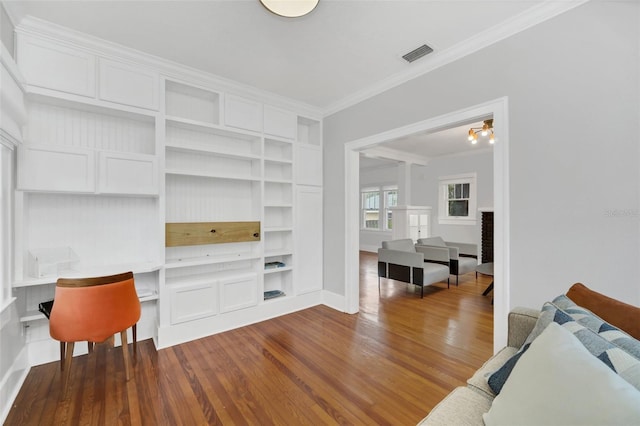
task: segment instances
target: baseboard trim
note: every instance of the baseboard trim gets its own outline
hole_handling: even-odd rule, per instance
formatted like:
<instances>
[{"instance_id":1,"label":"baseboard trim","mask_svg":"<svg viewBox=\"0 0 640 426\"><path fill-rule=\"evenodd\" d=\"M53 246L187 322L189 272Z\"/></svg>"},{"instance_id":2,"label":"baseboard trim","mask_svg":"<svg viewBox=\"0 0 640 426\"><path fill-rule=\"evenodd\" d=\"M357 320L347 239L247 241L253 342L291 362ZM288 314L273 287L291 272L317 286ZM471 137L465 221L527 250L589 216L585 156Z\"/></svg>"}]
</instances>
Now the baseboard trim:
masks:
<instances>
[{"instance_id":1,"label":"baseboard trim","mask_svg":"<svg viewBox=\"0 0 640 426\"><path fill-rule=\"evenodd\" d=\"M366 245L360 244L360 248L359 246L360 251L370 252L373 253L377 253L380 247L373 245Z\"/></svg>"},{"instance_id":2,"label":"baseboard trim","mask_svg":"<svg viewBox=\"0 0 640 426\"><path fill-rule=\"evenodd\" d=\"M0 424L4 424L14 402L31 368L28 361L28 354L27 349L25 346L20 352L7 372L0 382Z\"/></svg>"},{"instance_id":3,"label":"baseboard trim","mask_svg":"<svg viewBox=\"0 0 640 426\"><path fill-rule=\"evenodd\" d=\"M347 312L346 305L346 299L344 295L340 295L335 293L323 290L322 295L322 303L327 306L338 311L343 312Z\"/></svg>"}]
</instances>

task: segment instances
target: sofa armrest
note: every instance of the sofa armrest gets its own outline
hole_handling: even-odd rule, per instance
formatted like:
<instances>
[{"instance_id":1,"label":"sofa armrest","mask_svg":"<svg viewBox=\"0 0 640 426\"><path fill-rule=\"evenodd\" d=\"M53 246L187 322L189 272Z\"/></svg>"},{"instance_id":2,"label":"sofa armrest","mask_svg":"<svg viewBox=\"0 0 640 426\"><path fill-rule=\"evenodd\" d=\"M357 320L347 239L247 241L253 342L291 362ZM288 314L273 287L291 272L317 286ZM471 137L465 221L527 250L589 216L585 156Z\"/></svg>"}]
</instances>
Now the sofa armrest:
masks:
<instances>
[{"instance_id":1,"label":"sofa armrest","mask_svg":"<svg viewBox=\"0 0 640 426\"><path fill-rule=\"evenodd\" d=\"M509 312L508 321L508 338L507 345L512 347L519 348L523 345L536 323L540 314L539 310L531 308L516 307Z\"/></svg>"}]
</instances>

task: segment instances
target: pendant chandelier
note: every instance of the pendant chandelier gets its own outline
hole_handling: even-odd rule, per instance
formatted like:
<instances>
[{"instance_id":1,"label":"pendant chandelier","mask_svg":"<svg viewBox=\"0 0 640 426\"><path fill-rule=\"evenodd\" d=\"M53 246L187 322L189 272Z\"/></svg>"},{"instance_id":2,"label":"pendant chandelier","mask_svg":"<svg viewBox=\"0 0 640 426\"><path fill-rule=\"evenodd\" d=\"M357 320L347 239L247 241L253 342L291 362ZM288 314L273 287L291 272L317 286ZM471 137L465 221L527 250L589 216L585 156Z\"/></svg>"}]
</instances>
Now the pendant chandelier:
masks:
<instances>
[{"instance_id":1,"label":"pendant chandelier","mask_svg":"<svg viewBox=\"0 0 640 426\"><path fill-rule=\"evenodd\" d=\"M488 119L483 121L483 126L474 128L474 127L470 128L468 134L468 140L473 144L477 144L479 135L484 137L489 136L489 143L494 145L495 141L493 127L493 119Z\"/></svg>"},{"instance_id":2,"label":"pendant chandelier","mask_svg":"<svg viewBox=\"0 0 640 426\"><path fill-rule=\"evenodd\" d=\"M292 18L304 16L314 10L320 0L260 0L263 6L271 12L280 16Z\"/></svg>"}]
</instances>

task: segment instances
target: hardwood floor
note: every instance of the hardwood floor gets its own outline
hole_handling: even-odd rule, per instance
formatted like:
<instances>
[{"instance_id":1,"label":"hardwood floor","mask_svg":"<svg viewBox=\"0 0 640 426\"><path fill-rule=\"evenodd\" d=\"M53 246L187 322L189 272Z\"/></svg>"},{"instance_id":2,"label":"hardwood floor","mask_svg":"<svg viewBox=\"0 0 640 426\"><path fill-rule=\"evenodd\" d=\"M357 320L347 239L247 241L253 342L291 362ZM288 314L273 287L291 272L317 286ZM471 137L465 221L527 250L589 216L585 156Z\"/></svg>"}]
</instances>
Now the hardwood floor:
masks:
<instances>
[{"instance_id":1,"label":"hardwood floor","mask_svg":"<svg viewBox=\"0 0 640 426\"><path fill-rule=\"evenodd\" d=\"M125 383L121 351L99 344L93 355L77 357L73 361L69 399L58 401L60 378L59 363L52 363L32 368L6 421L5 425L139 425L204 425L211 424L264 425L343 424L366 425L414 425L453 388L462 384L492 353L492 299L481 295L491 278L470 274L460 277L460 286L446 289L446 282L425 288L424 299L420 299L420 291L403 283L383 279L378 295L377 255L362 252L360 269L361 311L356 315L342 314L322 305L246 327L158 351L150 340L139 342L134 378Z\"/></svg>"}]
</instances>

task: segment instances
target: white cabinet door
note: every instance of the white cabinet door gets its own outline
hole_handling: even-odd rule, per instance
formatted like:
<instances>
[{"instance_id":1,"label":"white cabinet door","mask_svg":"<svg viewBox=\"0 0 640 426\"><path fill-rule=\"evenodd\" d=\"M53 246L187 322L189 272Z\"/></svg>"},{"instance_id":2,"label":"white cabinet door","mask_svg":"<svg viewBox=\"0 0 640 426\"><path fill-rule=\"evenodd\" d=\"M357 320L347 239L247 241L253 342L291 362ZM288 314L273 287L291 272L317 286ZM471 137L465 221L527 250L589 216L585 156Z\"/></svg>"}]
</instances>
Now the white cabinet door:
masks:
<instances>
[{"instance_id":1,"label":"white cabinet door","mask_svg":"<svg viewBox=\"0 0 640 426\"><path fill-rule=\"evenodd\" d=\"M295 183L303 185L307 185L322 186L322 150L320 147L308 145L298 145L296 148L296 157L294 162L295 174Z\"/></svg>"},{"instance_id":2,"label":"white cabinet door","mask_svg":"<svg viewBox=\"0 0 640 426\"><path fill-rule=\"evenodd\" d=\"M59 45L49 41L42 40L32 36L18 35L17 44L17 63L28 84L73 94L91 97L95 97L95 88L96 60L95 56L89 53Z\"/></svg>"},{"instance_id":3,"label":"white cabinet door","mask_svg":"<svg viewBox=\"0 0 640 426\"><path fill-rule=\"evenodd\" d=\"M154 195L158 194L158 180L157 161L155 156L142 154L106 152L99 152L99 173L100 177L97 191L102 193L121 194Z\"/></svg>"},{"instance_id":4,"label":"white cabinet door","mask_svg":"<svg viewBox=\"0 0 640 426\"><path fill-rule=\"evenodd\" d=\"M263 111L261 103L239 97L232 95L225 95L225 109L224 113L225 117L225 125L232 127L254 131L258 132L262 130L262 126L263 118L262 113Z\"/></svg>"},{"instance_id":5,"label":"white cabinet door","mask_svg":"<svg viewBox=\"0 0 640 426\"><path fill-rule=\"evenodd\" d=\"M170 296L170 310L171 324L176 324L216 315L218 311L218 303L216 287L216 281L206 283L191 284L176 286L170 286L169 290Z\"/></svg>"},{"instance_id":6,"label":"white cabinet door","mask_svg":"<svg viewBox=\"0 0 640 426\"><path fill-rule=\"evenodd\" d=\"M18 190L74 192L95 192L95 159L94 152L88 149L67 147L58 147L52 148L44 146L22 146L18 150Z\"/></svg>"},{"instance_id":7,"label":"white cabinet door","mask_svg":"<svg viewBox=\"0 0 640 426\"><path fill-rule=\"evenodd\" d=\"M264 133L275 136L281 137L287 139L295 139L296 135L297 121L297 116L291 112L267 105L264 105Z\"/></svg>"},{"instance_id":8,"label":"white cabinet door","mask_svg":"<svg viewBox=\"0 0 640 426\"><path fill-rule=\"evenodd\" d=\"M295 249L294 287L296 288L296 295L321 290L323 285L322 274L323 254L322 256L323 244L322 226L323 220L322 211L323 207L322 194L322 189L317 187L300 186L296 187L296 209L295 238L296 242Z\"/></svg>"},{"instance_id":9,"label":"white cabinet door","mask_svg":"<svg viewBox=\"0 0 640 426\"><path fill-rule=\"evenodd\" d=\"M258 283L256 274L248 274L246 275L223 279L219 281L220 288L221 312L227 312L249 307L257 305L257 295L258 291L257 286Z\"/></svg>"},{"instance_id":10,"label":"white cabinet door","mask_svg":"<svg viewBox=\"0 0 640 426\"><path fill-rule=\"evenodd\" d=\"M119 62L105 59L100 59L99 64L100 75L99 80L99 98L103 100L131 106L139 107L154 110L158 110L159 87L159 74L155 72Z\"/></svg>"}]
</instances>

